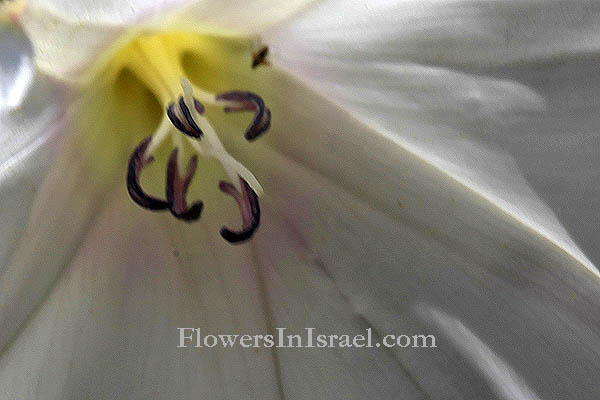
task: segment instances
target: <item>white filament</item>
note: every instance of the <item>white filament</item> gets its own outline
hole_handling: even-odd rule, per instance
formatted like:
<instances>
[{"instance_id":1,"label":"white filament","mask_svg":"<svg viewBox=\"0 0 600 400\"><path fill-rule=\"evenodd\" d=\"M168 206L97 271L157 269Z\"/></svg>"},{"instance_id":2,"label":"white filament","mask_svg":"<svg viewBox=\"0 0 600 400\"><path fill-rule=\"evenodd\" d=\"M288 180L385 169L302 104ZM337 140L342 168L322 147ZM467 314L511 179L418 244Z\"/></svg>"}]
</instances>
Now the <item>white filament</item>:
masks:
<instances>
[{"instance_id":1,"label":"white filament","mask_svg":"<svg viewBox=\"0 0 600 400\"><path fill-rule=\"evenodd\" d=\"M242 164L234 158L226 151L215 130L210 123L208 119L198 113L195 107L194 100L194 90L188 78L182 77L180 81L183 91L183 99L197 125L202 131L204 136L201 142L192 138L188 137L188 141L191 145L200 155L217 159L222 165L225 171L238 191L242 190L238 176L245 180L255 193L260 197L264 191L262 187L254 175Z\"/></svg>"}]
</instances>

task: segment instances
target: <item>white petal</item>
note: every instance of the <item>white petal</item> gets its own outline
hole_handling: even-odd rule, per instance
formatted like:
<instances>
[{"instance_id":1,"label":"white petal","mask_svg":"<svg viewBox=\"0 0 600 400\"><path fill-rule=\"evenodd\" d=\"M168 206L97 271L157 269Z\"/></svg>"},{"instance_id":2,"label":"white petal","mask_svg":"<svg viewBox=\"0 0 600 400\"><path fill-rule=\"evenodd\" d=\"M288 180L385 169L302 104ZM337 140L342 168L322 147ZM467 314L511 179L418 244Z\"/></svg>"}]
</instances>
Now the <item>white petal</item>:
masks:
<instances>
[{"instance_id":1,"label":"white petal","mask_svg":"<svg viewBox=\"0 0 600 400\"><path fill-rule=\"evenodd\" d=\"M507 124L502 134L496 138L495 144L503 148L513 156L530 185L554 211L561 222L597 267L600 263L600 250L597 239L600 235L600 152L600 95L600 75L595 58L583 58L563 63L545 63L541 65L530 64L526 69L521 67L506 70L506 74L528 84L546 99L548 106L544 112L523 113Z\"/></svg>"},{"instance_id":2,"label":"white petal","mask_svg":"<svg viewBox=\"0 0 600 400\"><path fill-rule=\"evenodd\" d=\"M465 354L466 358L480 371L483 376L489 380L491 388L495 391L499 398L510 400L511 399L518 399L539 400L539 398L507 363L501 359L482 341L471 331L459 321L434 309L425 309L424 313L428 313L430 318L441 327L442 331L447 335L461 353Z\"/></svg>"},{"instance_id":3,"label":"white petal","mask_svg":"<svg viewBox=\"0 0 600 400\"><path fill-rule=\"evenodd\" d=\"M36 73L30 87L15 107L0 110L0 202L2 206L0 213L2 223L0 227L0 274L7 269L7 262L24 231L27 220L39 186L49 170L56 151L62 120L62 109L64 101L64 88L42 75Z\"/></svg>"},{"instance_id":4,"label":"white petal","mask_svg":"<svg viewBox=\"0 0 600 400\"><path fill-rule=\"evenodd\" d=\"M239 398L274 399L279 393L270 349L179 348L179 327L201 328L204 334L258 334L266 331L252 257L248 248L233 247L218 238L218 231L208 232L202 223L194 225L176 223L164 214L152 214L135 206L121 186L104 202L88 232L79 232L80 244L70 258L64 260L65 269L52 293L4 354L0 362L0 377L5 398L52 399L79 398L142 399L153 398L186 399L211 398ZM55 221L41 221L41 230L54 229Z\"/></svg>"},{"instance_id":5,"label":"white petal","mask_svg":"<svg viewBox=\"0 0 600 400\"><path fill-rule=\"evenodd\" d=\"M510 0L500 2L451 0L435 0L424 3L418 0L386 0L376 1L354 0L329 0L303 14L296 20L284 25L272 36L273 42L290 54L318 57L325 59L351 59L355 62L386 61L396 62L400 60L425 64L473 67L489 66L564 55L593 52L600 48L600 7L597 2L588 0L571 4L567 7L560 1Z\"/></svg>"},{"instance_id":6,"label":"white petal","mask_svg":"<svg viewBox=\"0 0 600 400\"><path fill-rule=\"evenodd\" d=\"M81 167L81 154L66 151L59 160L39 165L49 169L43 185L39 189L36 181L43 179L44 173L31 182L29 198L21 194L17 200L23 200L15 219L15 233L6 235L13 240L4 257L3 273L0 277L0 318L3 327L0 331L0 346L4 347L22 327L25 321L47 295L66 265L76 252L89 226L102 198L103 187L86 176L86 170ZM21 177L21 181L26 181L27 177Z\"/></svg>"},{"instance_id":7,"label":"white petal","mask_svg":"<svg viewBox=\"0 0 600 400\"><path fill-rule=\"evenodd\" d=\"M181 12L177 12L172 21L175 25L192 31L205 30L214 30L231 34L255 34L260 33L266 29L283 22L294 15L310 7L314 3L318 3L318 0L289 0L284 2L271 0L254 0L241 2L234 0L227 0L211 1L191 1L189 6L184 8Z\"/></svg>"},{"instance_id":8,"label":"white petal","mask_svg":"<svg viewBox=\"0 0 600 400\"><path fill-rule=\"evenodd\" d=\"M2 84L6 83L5 78L13 79L9 84L14 84L22 76L33 75L26 91L24 87L18 88L7 86L9 97L3 97L11 105L0 110L0 192L1 213L0 240L0 305L0 315L4 323L0 335L0 346L4 345L7 338L11 337L48 288L33 297L33 305L28 306L23 299L28 297L28 293L20 290L35 287L35 283L28 287L22 286L18 275L27 282L31 277L28 270L17 267L11 262L26 231L27 220L31 215L32 206L39 194L39 187L49 171L53 161L62 126L64 95L64 88L46 77L33 71L33 65L21 65L25 69L32 68L28 71L13 71L12 76L3 77ZM5 32L12 45L25 45L23 57L27 58L27 46L16 39L15 34ZM30 248L26 250L30 254L36 252ZM8 52L7 63L11 58L11 52ZM33 281L39 276L34 274Z\"/></svg>"},{"instance_id":9,"label":"white petal","mask_svg":"<svg viewBox=\"0 0 600 400\"><path fill-rule=\"evenodd\" d=\"M263 275L266 301L273 327L285 328L284 335L300 334L304 337L302 344L307 345L307 328L313 328L313 346L317 345L317 335L368 335L366 329L372 327L367 319L357 313L352 303L348 302L347 293L341 290L337 280L330 275L328 268L311 248L309 243L316 237L306 241L297 224L294 203L288 203L286 209L272 210L268 201L263 206L263 223L254 243L257 255L257 262ZM321 398L336 399L424 399L423 389L419 385L419 380L386 348L322 348L278 349L278 360L280 364L282 387L286 399L314 399L314 393L319 393ZM289 179L289 169L285 169L280 175ZM273 189L272 194L277 196L286 191ZM334 230L325 230L322 235L335 234ZM295 175L296 169L292 167L293 179L303 179ZM376 330L372 334L375 341L380 339ZM320 204L326 208L331 204Z\"/></svg>"},{"instance_id":10,"label":"white petal","mask_svg":"<svg viewBox=\"0 0 600 400\"><path fill-rule=\"evenodd\" d=\"M23 32L10 25L4 24L0 20L0 49L2 52L2 57L0 60L0 113L8 112L7 110L18 106L21 102L32 82L34 74L33 52L30 44Z\"/></svg>"},{"instance_id":11,"label":"white petal","mask_svg":"<svg viewBox=\"0 0 600 400\"><path fill-rule=\"evenodd\" d=\"M124 1L114 0L106 0L101 2L87 1L71 2L67 0L37 0L28 4L35 12L42 11L46 12L49 16L53 15L57 17L61 20L82 23L86 23L90 25L117 25L130 23L131 24L159 13L167 11L171 8L191 3L194 1L186 0L128 0Z\"/></svg>"},{"instance_id":12,"label":"white petal","mask_svg":"<svg viewBox=\"0 0 600 400\"><path fill-rule=\"evenodd\" d=\"M215 227L232 217L217 196L207 196L202 223L185 224L139 209L128 199L122 186L106 197L80 197L64 205L75 211L68 217L49 202L39 202L38 211L59 211L55 219L33 219L37 232L24 239L23 248L38 248L40 254L23 254L16 261L34 276L48 268L64 271L52 293L4 351L0 364L0 383L8 397L56 399L71 398L277 398L281 392L289 399L313 399L315 391L327 398L490 399L503 397L495 382L516 382L521 392L548 399L593 397L598 367L599 278L561 249L390 139L382 136L282 73L266 72L272 85L264 94L274 115L272 132L250 145L240 137L226 136L225 147L254 171L265 187L262 227L249 245L231 246L218 239ZM297 331L310 326L322 332L355 334L370 326L377 334L434 333L443 341L437 349L325 349L280 349L275 352L251 349L189 351L176 348L179 325L195 326L224 333L259 333L283 326ZM511 368L509 373L481 366L473 352L465 352L463 342L450 340L446 323L429 310L451 316L469 329L471 343ZM69 196L91 196L93 183L74 179L80 169L63 167L56 170L76 174L56 180L80 185ZM80 223L95 203L97 219Z\"/></svg>"},{"instance_id":13,"label":"white petal","mask_svg":"<svg viewBox=\"0 0 600 400\"><path fill-rule=\"evenodd\" d=\"M336 349L312 352L312 362L298 371L286 368L308 358L302 353L274 355L271 349L176 349L179 342L177 327L200 327L205 334L267 334L276 322L294 330L302 325L278 317L284 303L294 308L307 306L291 301L309 290L321 297L311 298L311 307L319 308L310 323L320 328L341 329L359 333L363 323L355 320L352 312L322 272L311 267L288 227L277 223L277 216L264 207L266 223L255 245L234 247L222 241L215 230L206 229L226 221L228 214L209 209L198 224L181 224L164 215L153 214L138 208L128 199L124 189L120 186L98 211L97 202L78 198L68 205L72 213L68 227L64 217L35 221L37 234L24 239L30 245L51 246L48 236L57 236L57 229L66 230L59 240L63 246L52 250L42 247L46 256L43 263L37 263L36 275L59 263L64 269L53 291L16 338L5 350L0 361L0 378L4 395L10 398L41 398L45 399L84 398L141 399L151 397L166 397L174 399L220 398L245 399L279 398L280 386L292 399L309 394L309 385L321 384L330 396L338 396L341 390L353 399L365 392L381 399L397 394L415 394L416 390L390 355L382 350L345 351L341 358ZM54 171L63 173L60 182L78 184L79 196L94 191L78 179L86 179L81 168L63 168ZM262 310L266 303L277 308L277 320L269 320ZM72 230L80 239L77 250L63 256L73 239ZM98 212L97 218L82 220L81 207ZM37 204L40 211L58 211L47 202ZM311 278L313 287L287 286ZM41 256L34 254L20 267L26 267ZM363 372L370 380L361 383ZM287 369L278 373L279 363ZM277 274L286 274L280 282Z\"/></svg>"},{"instance_id":14,"label":"white petal","mask_svg":"<svg viewBox=\"0 0 600 400\"><path fill-rule=\"evenodd\" d=\"M305 79L363 121L397 139L407 148L558 244L591 269L591 263L574 242L585 245L585 254L600 262L600 251L592 243L598 234L600 207L597 162L600 147L593 128L597 109L587 108L584 112L582 103L564 102L562 98L579 99L579 91L596 80L597 72L590 67L594 62L564 57L561 62L571 66L578 77L568 76L570 67L543 67L546 75L540 76L541 66L533 61L592 52L598 48L600 9L596 3L580 3L566 9L558 2L512 1L499 3L479 2L368 2L360 1L344 2L343 13L339 2L333 1L272 33L267 40L274 50L273 61ZM587 97L589 105L599 103L591 89ZM557 83L557 75L566 83Z\"/></svg>"},{"instance_id":15,"label":"white petal","mask_svg":"<svg viewBox=\"0 0 600 400\"><path fill-rule=\"evenodd\" d=\"M258 0L246 1L242 4L234 1L222 0L217 2L206 0L136 0L100 2L94 1L80 1L75 3L62 0L34 0L28 3L26 11L22 17L23 24L34 44L36 59L39 66L50 74L65 79L72 79L83 73L97 61L102 52L119 45L133 35L145 29L150 30L158 28L189 31L214 32L233 34L251 34L259 32L301 10L315 0L299 0L287 1L283 6L281 2L270 0Z\"/></svg>"},{"instance_id":16,"label":"white petal","mask_svg":"<svg viewBox=\"0 0 600 400\"><path fill-rule=\"evenodd\" d=\"M341 322L320 320L318 315L345 315L330 310L333 287L362 323L382 334L435 334L441 343L437 349L395 349L390 352L406 373L399 373L405 388L419 388L416 392L435 399L456 399L507 398L498 388L498 382L511 382L523 392L547 399L561 399L576 394L581 398L593 397L596 371L600 360L597 310L600 291L599 277L558 245L547 240L479 195L405 149L400 143L371 130L284 75L271 74L272 91L264 94L273 112L273 131L252 145L253 151L244 150L242 142L232 139L224 145L250 167L265 187L265 199L277 212L272 219L282 221L280 231L265 233L272 245L289 230L289 237L305 250L304 268L285 257L288 250L271 250L280 268L274 268L269 281L275 325L318 326L327 331ZM438 309L467 325L478 341L470 340L474 347L482 345L512 370L496 374L494 369L484 369L460 343L448 340L447 329L436 322L423 310ZM290 374L288 390L302 399L302 390L313 383L323 390L333 390L337 377L304 381L314 359L282 355L282 375ZM398 388L382 374L376 386L395 394ZM358 380L373 398L382 397L365 380ZM354 360L347 362L360 372L361 364Z\"/></svg>"}]
</instances>

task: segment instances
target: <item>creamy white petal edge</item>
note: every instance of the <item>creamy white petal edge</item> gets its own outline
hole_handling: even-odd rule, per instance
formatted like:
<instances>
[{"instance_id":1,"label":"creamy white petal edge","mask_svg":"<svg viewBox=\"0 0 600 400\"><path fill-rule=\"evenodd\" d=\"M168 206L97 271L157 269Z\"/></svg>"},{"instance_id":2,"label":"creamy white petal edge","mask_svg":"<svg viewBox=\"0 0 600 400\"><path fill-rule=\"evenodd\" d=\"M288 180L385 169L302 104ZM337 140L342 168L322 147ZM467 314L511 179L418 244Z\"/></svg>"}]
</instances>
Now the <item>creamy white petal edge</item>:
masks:
<instances>
[{"instance_id":1,"label":"creamy white petal edge","mask_svg":"<svg viewBox=\"0 0 600 400\"><path fill-rule=\"evenodd\" d=\"M0 363L0 385L7 399L138 399L257 398L314 399L315 393L327 399L508 399L511 393L546 399L584 399L594 396L600 366L599 279L554 244L391 140L382 136L285 74L271 70L269 100L276 118L271 132L249 150L243 138L224 137L226 147L254 171L265 187L262 227L250 245L233 247L220 240L215 227L223 223L223 215L209 208L199 224L180 224L166 216L140 210L129 199L121 183L101 201L97 190L77 163L77 148L67 148L37 200L31 224L11 263L41 278L24 282L23 292L36 292L46 269L64 270L47 299L4 351ZM177 349L177 326L199 326L208 333L260 333L278 326L298 331L311 326L324 333L357 333L370 326L378 336L389 333L434 333L439 339L438 349L357 349L269 350ZM6 302L6 308L18 312L23 304ZM4 281L0 295L11 289ZM457 338L456 327L464 333Z\"/></svg>"},{"instance_id":2,"label":"creamy white petal edge","mask_svg":"<svg viewBox=\"0 0 600 400\"><path fill-rule=\"evenodd\" d=\"M597 2L586 1L574 3L515 0L501 2L475 1L391 1L331 0L313 9L302 17L266 35L265 41L271 45L273 62L302 78L363 121L400 142L403 146L445 172L551 240L591 269L596 270L588 258L600 263L600 249L595 242L600 233L600 136L598 132L600 109L598 59L595 55L600 49L600 7Z\"/></svg>"},{"instance_id":3,"label":"creamy white petal edge","mask_svg":"<svg viewBox=\"0 0 600 400\"><path fill-rule=\"evenodd\" d=\"M57 138L52 136L61 128L60 123L63 96L59 85L44 77L36 74L31 46L23 33L13 25L3 25L0 21L0 46L2 50L2 58L0 62L0 202L1 206L0 213L2 223L0 227L0 274L6 269L6 262L16 243L23 233L24 226L38 188L45 176L55 151Z\"/></svg>"},{"instance_id":4,"label":"creamy white petal edge","mask_svg":"<svg viewBox=\"0 0 600 400\"><path fill-rule=\"evenodd\" d=\"M25 29L35 45L36 60L40 68L51 75L69 80L76 79L97 60L98 56L112 46L117 46L132 35L141 30L165 29L195 31L233 35L258 33L304 9L315 0L289 0L285 2L270 0L253 0L241 2L230 0L155 0L97 1L33 0L27 2L27 7L22 19Z\"/></svg>"},{"instance_id":5,"label":"creamy white petal edge","mask_svg":"<svg viewBox=\"0 0 600 400\"><path fill-rule=\"evenodd\" d=\"M0 20L0 48L2 51L2 57L0 60L0 113L4 113L8 110L17 106L21 103L33 79L34 71L33 51L29 41L25 35L19 30L8 24Z\"/></svg>"}]
</instances>

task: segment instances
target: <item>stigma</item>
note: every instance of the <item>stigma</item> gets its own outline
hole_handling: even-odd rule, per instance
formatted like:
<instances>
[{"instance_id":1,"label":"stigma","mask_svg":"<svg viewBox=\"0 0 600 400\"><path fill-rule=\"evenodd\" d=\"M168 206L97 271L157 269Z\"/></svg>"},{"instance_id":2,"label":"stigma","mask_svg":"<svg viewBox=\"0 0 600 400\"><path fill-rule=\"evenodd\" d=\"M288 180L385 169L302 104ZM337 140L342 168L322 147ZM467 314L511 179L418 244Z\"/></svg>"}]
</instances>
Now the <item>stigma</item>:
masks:
<instances>
[{"instance_id":1,"label":"stigma","mask_svg":"<svg viewBox=\"0 0 600 400\"><path fill-rule=\"evenodd\" d=\"M141 207L154 212L166 211L180 221L193 222L201 218L204 203L198 199L191 202L186 199L189 187L197 171L198 157L214 158L220 162L230 181L219 181L218 186L221 191L235 199L239 207L242 219L241 229L230 229L224 226L219 233L229 243L242 243L250 239L258 228L260 221L260 210L258 198L263 192L261 185L251 172L227 152L215 130L205 114L205 103L222 108L225 113L238 112L252 112L254 116L243 136L249 141L255 140L269 129L271 121L271 113L260 96L248 91L235 90L213 95L194 87L187 78L181 77L180 82L181 90L177 97L169 101L165 106L162 120L155 132L144 139L139 143L130 156L127 171L127 190L132 200ZM165 192L164 198L156 197L147 193L142 187L140 179L144 168L155 160L154 154L167 138L171 138L172 148L166 167ZM186 151L193 153L186 166L184 155Z\"/></svg>"}]
</instances>

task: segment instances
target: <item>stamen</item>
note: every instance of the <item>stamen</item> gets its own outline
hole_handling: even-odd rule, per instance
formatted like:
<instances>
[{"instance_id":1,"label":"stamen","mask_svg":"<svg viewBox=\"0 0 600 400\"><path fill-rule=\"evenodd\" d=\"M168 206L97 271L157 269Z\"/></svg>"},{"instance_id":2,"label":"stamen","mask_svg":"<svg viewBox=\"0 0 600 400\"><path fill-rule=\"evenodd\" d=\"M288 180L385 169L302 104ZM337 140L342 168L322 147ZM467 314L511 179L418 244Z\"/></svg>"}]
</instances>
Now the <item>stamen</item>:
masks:
<instances>
[{"instance_id":1,"label":"stamen","mask_svg":"<svg viewBox=\"0 0 600 400\"><path fill-rule=\"evenodd\" d=\"M202 131L200 129L197 125L192 116L189 109L185 103L183 96L180 96L179 101L179 108L183 114L184 118L187 123L194 131L199 132L201 136L202 135Z\"/></svg>"},{"instance_id":2,"label":"stamen","mask_svg":"<svg viewBox=\"0 0 600 400\"><path fill-rule=\"evenodd\" d=\"M167 115L175 127L183 133L194 138L199 138L204 134L194 119L185 101L183 96L180 96L177 104L171 102L167 108ZM194 98L194 109L201 115L204 113L205 109L202 103L198 100Z\"/></svg>"},{"instance_id":3,"label":"stamen","mask_svg":"<svg viewBox=\"0 0 600 400\"><path fill-rule=\"evenodd\" d=\"M188 141L191 145L200 155L204 156L213 157L219 160L236 188L241 191L243 187L240 186L238 176L245 180L254 191L258 195L262 194L262 188L252 173L230 155L227 152L223 146L216 132L208 120L203 115L195 114L195 110L192 110L192 116L204 133L203 141L201 142L188 137ZM194 99L194 89L192 84L183 76L180 81L184 94L183 98L186 104L190 103L190 99ZM261 101L264 107L264 102Z\"/></svg>"},{"instance_id":4,"label":"stamen","mask_svg":"<svg viewBox=\"0 0 600 400\"><path fill-rule=\"evenodd\" d=\"M188 188L195 173L198 161L197 156L193 156L190 160L185 174L182 178L179 173L178 160L178 150L176 147L172 152L168 162L167 177L166 196L169 203L169 208L172 214L177 218L189 222L196 220L200 217L204 203L201 201L194 202L191 207L188 208L185 197L187 193Z\"/></svg>"},{"instance_id":5,"label":"stamen","mask_svg":"<svg viewBox=\"0 0 600 400\"><path fill-rule=\"evenodd\" d=\"M233 184L223 181L219 181L219 187L221 191L235 198L238 204L242 218L242 229L238 231L233 231L225 227L222 228L220 232L221 236L230 243L241 243L251 238L259 226L260 220L260 209L257 195L244 180L240 176L239 180L243 191L239 192Z\"/></svg>"},{"instance_id":6,"label":"stamen","mask_svg":"<svg viewBox=\"0 0 600 400\"><path fill-rule=\"evenodd\" d=\"M139 181L142 169L155 159L151 156L145 158L146 149L152 139L152 135L143 140L134 151L129 159L127 181L127 189L132 200L142 207L151 210L164 210L169 208L169 202L156 198L145 193L141 187Z\"/></svg>"},{"instance_id":7,"label":"stamen","mask_svg":"<svg viewBox=\"0 0 600 400\"><path fill-rule=\"evenodd\" d=\"M176 114L175 107L176 107L175 103L169 103L169 105L167 108L167 115L170 120L176 128L187 135L193 136L189 130L185 127Z\"/></svg>"},{"instance_id":8,"label":"stamen","mask_svg":"<svg viewBox=\"0 0 600 400\"><path fill-rule=\"evenodd\" d=\"M251 64L252 69L254 69L260 65L269 65L267 58L269 50L268 46L263 46L260 50L253 54L252 59L252 66Z\"/></svg>"},{"instance_id":9,"label":"stamen","mask_svg":"<svg viewBox=\"0 0 600 400\"><path fill-rule=\"evenodd\" d=\"M203 201L197 201L188 206L186 196L198 164L198 158L195 154L184 168L184 138L171 129L171 124L179 131L188 136L187 141L200 156L216 158L220 162L233 183L219 181L220 190L236 199L242 218L242 226L240 230L231 230L223 226L220 232L221 236L230 243L241 243L250 239L258 228L260 221L260 210L258 197L263 191L261 185L252 173L226 151L215 130L204 115L205 109L203 103L194 96L194 88L187 78L180 78L183 95L174 102L170 102L166 109L166 114L154 135L147 138L139 144L129 160L127 182L128 192L132 199L142 207L153 210L169 210L176 218L190 222L200 218L203 208ZM269 128L271 113L260 96L250 92L238 91L230 91L217 96L201 92L201 98L209 103L223 105L225 112L242 111L251 111L255 113L253 121L245 134L246 140L253 140ZM142 169L153 160L152 154L170 133L174 148L168 160L166 183L166 201L146 194L141 187L139 182Z\"/></svg>"},{"instance_id":10,"label":"stamen","mask_svg":"<svg viewBox=\"0 0 600 400\"><path fill-rule=\"evenodd\" d=\"M145 153L149 155L153 155L156 150L163 142L169 135L169 132L171 128L171 124L169 124L169 119L163 116L158 128L152 135L152 138L146 149Z\"/></svg>"},{"instance_id":11,"label":"stamen","mask_svg":"<svg viewBox=\"0 0 600 400\"><path fill-rule=\"evenodd\" d=\"M256 112L252 123L245 133L245 138L250 141L255 139L267 130L269 129L271 122L271 112L266 106L262 98L254 93L243 91L231 91L217 95L215 99L227 103L224 109L225 112L251 111Z\"/></svg>"}]
</instances>

